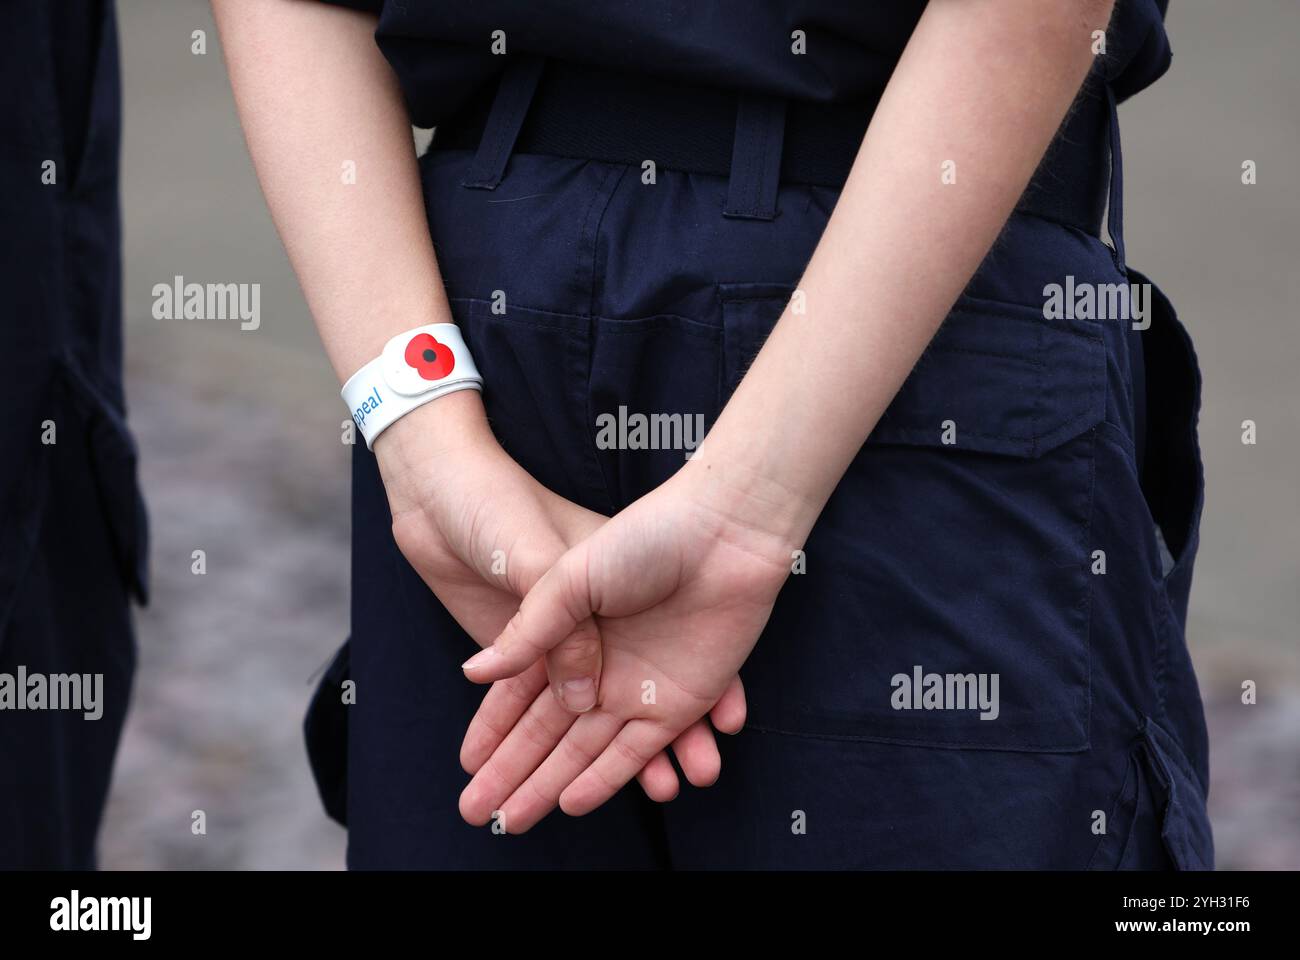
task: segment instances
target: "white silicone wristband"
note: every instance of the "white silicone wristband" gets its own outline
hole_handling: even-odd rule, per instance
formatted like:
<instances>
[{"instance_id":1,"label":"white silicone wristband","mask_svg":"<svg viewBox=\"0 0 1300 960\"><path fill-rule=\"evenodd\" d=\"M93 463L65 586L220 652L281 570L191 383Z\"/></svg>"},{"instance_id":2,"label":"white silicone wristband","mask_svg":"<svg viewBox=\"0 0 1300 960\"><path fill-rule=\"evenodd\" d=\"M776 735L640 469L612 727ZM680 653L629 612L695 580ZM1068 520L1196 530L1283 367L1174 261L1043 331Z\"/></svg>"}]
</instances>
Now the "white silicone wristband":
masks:
<instances>
[{"instance_id":1,"label":"white silicone wristband","mask_svg":"<svg viewBox=\"0 0 1300 960\"><path fill-rule=\"evenodd\" d=\"M409 412L439 397L464 389L482 390L482 380L456 323L437 323L416 328L391 339L379 357L362 367L342 386L342 396L369 449L384 429Z\"/></svg>"}]
</instances>

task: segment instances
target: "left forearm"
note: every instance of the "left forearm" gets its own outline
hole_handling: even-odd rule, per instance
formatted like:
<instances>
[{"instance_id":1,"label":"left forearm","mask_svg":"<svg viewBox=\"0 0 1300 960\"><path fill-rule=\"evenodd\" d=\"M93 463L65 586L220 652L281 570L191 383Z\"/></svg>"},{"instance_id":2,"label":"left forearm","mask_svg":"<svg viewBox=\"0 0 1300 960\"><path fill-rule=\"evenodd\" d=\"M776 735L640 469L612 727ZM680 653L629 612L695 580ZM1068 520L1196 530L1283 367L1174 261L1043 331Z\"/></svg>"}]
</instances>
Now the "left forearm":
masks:
<instances>
[{"instance_id":1,"label":"left forearm","mask_svg":"<svg viewBox=\"0 0 1300 960\"><path fill-rule=\"evenodd\" d=\"M1091 31L1107 28L1111 0L931 0L882 97L835 210L800 285L806 310L795 315L788 307L688 469L709 484L722 484L768 514L770 527L797 543L803 540L845 470L996 239L1069 108L1091 64ZM940 179L945 161L955 163L955 183Z\"/></svg>"}]
</instances>

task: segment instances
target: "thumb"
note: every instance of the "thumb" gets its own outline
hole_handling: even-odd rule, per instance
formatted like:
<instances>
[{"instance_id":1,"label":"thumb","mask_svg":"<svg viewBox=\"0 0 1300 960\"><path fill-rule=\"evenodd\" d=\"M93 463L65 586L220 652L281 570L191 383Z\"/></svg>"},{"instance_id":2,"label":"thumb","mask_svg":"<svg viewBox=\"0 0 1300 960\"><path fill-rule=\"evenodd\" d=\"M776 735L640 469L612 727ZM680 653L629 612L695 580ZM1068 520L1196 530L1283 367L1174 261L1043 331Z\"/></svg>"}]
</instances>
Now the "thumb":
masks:
<instances>
[{"instance_id":1,"label":"thumb","mask_svg":"<svg viewBox=\"0 0 1300 960\"><path fill-rule=\"evenodd\" d=\"M585 713L596 706L602 663L602 647L600 634L594 620L590 617L580 623L572 633L546 654L546 667L551 688L562 706L575 713Z\"/></svg>"},{"instance_id":2,"label":"thumb","mask_svg":"<svg viewBox=\"0 0 1300 960\"><path fill-rule=\"evenodd\" d=\"M517 675L569 637L583 621L588 620L594 612L587 572L587 549L584 542L565 553L542 577L525 596L518 610L492 645L479 652L461 666L473 682L487 683Z\"/></svg>"}]
</instances>

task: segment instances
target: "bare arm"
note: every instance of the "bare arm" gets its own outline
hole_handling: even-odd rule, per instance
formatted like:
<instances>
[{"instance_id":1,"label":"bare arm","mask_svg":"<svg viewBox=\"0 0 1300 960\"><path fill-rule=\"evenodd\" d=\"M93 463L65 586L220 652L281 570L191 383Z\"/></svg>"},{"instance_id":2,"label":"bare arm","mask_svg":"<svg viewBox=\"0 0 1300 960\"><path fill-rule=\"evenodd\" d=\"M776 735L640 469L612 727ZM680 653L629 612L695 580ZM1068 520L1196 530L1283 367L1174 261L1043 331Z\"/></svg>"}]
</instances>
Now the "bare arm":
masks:
<instances>
[{"instance_id":1,"label":"bare arm","mask_svg":"<svg viewBox=\"0 0 1300 960\"><path fill-rule=\"evenodd\" d=\"M373 40L374 17L308 0L212 0L238 109L262 189L340 381L378 355L388 339L418 325L452 321L428 229L410 125L396 78ZM376 440L374 449L392 513L394 537L402 553L470 636L486 645L515 611L519 598L568 547L605 520L544 489L502 450L489 430L479 393L464 390L420 407L395 422ZM508 726L529 707L546 727L573 721L547 688L547 670L540 664L500 692ZM599 676L601 645L594 624L589 620L551 655L581 676ZM565 699L570 709L581 709L596 693L592 686ZM499 552L509 558L504 571L492 561ZM355 164L355 183L344 174Z\"/></svg>"},{"instance_id":2,"label":"bare arm","mask_svg":"<svg viewBox=\"0 0 1300 960\"><path fill-rule=\"evenodd\" d=\"M427 227L410 124L395 75L374 42L375 17L308 0L212 0L239 113L254 164L275 223L308 302L332 364L341 382L377 355L389 338L421 324L452 321ZM406 420L427 423L437 416L439 426L482 437L487 431L480 398L467 390L426 406L392 427L393 436ZM355 183L345 182L345 165L355 164Z\"/></svg>"},{"instance_id":3,"label":"bare arm","mask_svg":"<svg viewBox=\"0 0 1300 960\"><path fill-rule=\"evenodd\" d=\"M784 521L797 540L805 536L836 484L1001 231L1092 66L1091 32L1108 26L1113 0L931 0L876 110L846 186L801 283L808 314L783 315L701 449L700 461L764 501L789 504ZM940 183L941 163L956 162L956 184Z\"/></svg>"},{"instance_id":4,"label":"bare arm","mask_svg":"<svg viewBox=\"0 0 1300 960\"><path fill-rule=\"evenodd\" d=\"M421 324L452 321L428 229L409 121L395 76L373 40L375 18L307 0L212 0L240 116L264 194L340 382L378 354L390 338ZM489 429L479 393L464 390L418 408L391 425L375 442L375 452L393 515L393 534L404 555L469 635L480 645L488 643L516 610L519 598L567 548L604 520L544 489L503 452ZM541 663L497 692L498 715L508 728L528 709L545 726L562 729L596 692L594 682L582 693L553 697ZM566 676L599 677L602 644L590 619L550 654L563 668L551 675L557 689ZM713 737L701 722L694 749L678 749L678 759L689 769L707 760ZM674 790L676 781L666 757L659 754L657 784L663 789L665 767ZM505 574L490 559L501 552L509 557ZM345 164L355 163L355 183L345 182Z\"/></svg>"}]
</instances>

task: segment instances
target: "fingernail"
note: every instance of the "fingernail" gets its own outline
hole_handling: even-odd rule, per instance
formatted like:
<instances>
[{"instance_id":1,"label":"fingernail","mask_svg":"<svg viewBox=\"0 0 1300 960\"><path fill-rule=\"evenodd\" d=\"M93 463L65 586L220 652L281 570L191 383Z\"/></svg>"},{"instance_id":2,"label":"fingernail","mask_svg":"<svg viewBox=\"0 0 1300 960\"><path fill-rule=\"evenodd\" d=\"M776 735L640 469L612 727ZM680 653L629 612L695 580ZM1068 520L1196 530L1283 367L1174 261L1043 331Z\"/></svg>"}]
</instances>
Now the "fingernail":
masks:
<instances>
[{"instance_id":1,"label":"fingernail","mask_svg":"<svg viewBox=\"0 0 1300 960\"><path fill-rule=\"evenodd\" d=\"M591 710L596 704L596 693L595 686L591 678L586 677L578 679L566 681L560 686L560 700L569 709L575 712L585 712Z\"/></svg>"},{"instance_id":2,"label":"fingernail","mask_svg":"<svg viewBox=\"0 0 1300 960\"><path fill-rule=\"evenodd\" d=\"M490 646L477 653L462 664L462 670L467 671L483 668L493 661L499 655L494 646Z\"/></svg>"}]
</instances>

